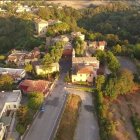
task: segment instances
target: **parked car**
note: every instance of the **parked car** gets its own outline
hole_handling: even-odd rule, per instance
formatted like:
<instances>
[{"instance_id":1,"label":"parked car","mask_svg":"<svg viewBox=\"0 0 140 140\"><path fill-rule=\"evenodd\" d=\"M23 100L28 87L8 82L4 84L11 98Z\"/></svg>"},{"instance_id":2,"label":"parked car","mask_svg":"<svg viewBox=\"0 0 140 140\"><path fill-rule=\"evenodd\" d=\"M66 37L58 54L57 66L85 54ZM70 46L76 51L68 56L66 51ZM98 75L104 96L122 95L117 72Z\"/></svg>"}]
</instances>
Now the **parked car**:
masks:
<instances>
[{"instance_id":1,"label":"parked car","mask_svg":"<svg viewBox=\"0 0 140 140\"><path fill-rule=\"evenodd\" d=\"M45 104L42 104L40 108L40 111L43 112L45 111Z\"/></svg>"}]
</instances>

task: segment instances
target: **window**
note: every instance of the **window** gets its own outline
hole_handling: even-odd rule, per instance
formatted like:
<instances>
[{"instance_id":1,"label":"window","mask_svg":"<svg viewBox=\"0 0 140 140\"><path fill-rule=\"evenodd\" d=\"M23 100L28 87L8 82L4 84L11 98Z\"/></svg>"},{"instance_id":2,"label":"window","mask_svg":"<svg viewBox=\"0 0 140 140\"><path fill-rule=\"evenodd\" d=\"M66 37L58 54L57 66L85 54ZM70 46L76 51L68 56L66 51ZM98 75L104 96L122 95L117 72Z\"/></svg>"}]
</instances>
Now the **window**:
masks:
<instances>
[{"instance_id":1,"label":"window","mask_svg":"<svg viewBox=\"0 0 140 140\"><path fill-rule=\"evenodd\" d=\"M8 105L9 110L10 109L10 105Z\"/></svg>"},{"instance_id":2,"label":"window","mask_svg":"<svg viewBox=\"0 0 140 140\"><path fill-rule=\"evenodd\" d=\"M15 106L14 104L14 108L17 108L16 104Z\"/></svg>"}]
</instances>

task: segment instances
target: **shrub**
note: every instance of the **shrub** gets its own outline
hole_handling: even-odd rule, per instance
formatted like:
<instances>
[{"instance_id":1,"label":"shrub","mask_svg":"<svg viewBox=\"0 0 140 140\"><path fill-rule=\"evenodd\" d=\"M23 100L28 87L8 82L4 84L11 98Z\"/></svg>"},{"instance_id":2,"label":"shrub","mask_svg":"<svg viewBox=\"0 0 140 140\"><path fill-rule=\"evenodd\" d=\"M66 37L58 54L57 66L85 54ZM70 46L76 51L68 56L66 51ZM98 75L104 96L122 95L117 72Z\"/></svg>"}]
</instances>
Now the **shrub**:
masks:
<instances>
[{"instance_id":1,"label":"shrub","mask_svg":"<svg viewBox=\"0 0 140 140\"><path fill-rule=\"evenodd\" d=\"M19 123L16 125L16 128L17 132L21 135L23 135L26 129L27 128L23 125Z\"/></svg>"}]
</instances>

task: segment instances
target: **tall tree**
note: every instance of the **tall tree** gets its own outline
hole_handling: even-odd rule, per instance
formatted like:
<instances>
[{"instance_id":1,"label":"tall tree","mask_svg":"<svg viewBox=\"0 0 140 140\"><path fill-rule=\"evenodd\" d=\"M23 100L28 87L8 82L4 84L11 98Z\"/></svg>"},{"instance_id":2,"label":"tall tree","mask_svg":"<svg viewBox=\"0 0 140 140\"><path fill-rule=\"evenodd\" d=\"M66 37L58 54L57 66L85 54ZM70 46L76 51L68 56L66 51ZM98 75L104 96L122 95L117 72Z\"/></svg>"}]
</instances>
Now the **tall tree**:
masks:
<instances>
[{"instance_id":1,"label":"tall tree","mask_svg":"<svg viewBox=\"0 0 140 140\"><path fill-rule=\"evenodd\" d=\"M96 79L96 89L99 91L101 91L103 85L105 81L105 79L104 75L98 75Z\"/></svg>"}]
</instances>

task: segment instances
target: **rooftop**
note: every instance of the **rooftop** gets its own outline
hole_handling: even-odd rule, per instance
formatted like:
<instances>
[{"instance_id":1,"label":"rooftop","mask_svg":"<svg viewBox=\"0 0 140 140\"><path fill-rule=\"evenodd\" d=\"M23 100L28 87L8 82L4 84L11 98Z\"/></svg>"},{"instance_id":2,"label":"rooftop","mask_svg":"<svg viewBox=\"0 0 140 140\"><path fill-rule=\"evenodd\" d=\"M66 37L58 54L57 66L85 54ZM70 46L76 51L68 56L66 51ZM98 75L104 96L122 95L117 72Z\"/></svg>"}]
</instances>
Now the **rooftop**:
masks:
<instances>
[{"instance_id":1,"label":"rooftop","mask_svg":"<svg viewBox=\"0 0 140 140\"><path fill-rule=\"evenodd\" d=\"M24 72L26 71L24 69L20 69L8 68L4 68L0 67L0 74L9 73L7 74L14 75L19 75Z\"/></svg>"},{"instance_id":2,"label":"rooftop","mask_svg":"<svg viewBox=\"0 0 140 140\"><path fill-rule=\"evenodd\" d=\"M35 19L35 23L42 24L48 24L48 21L44 20L39 18L40 19Z\"/></svg>"},{"instance_id":3,"label":"rooftop","mask_svg":"<svg viewBox=\"0 0 140 140\"><path fill-rule=\"evenodd\" d=\"M72 60L73 63L95 63L95 62L99 63L99 61L95 58L97 57L73 57Z\"/></svg>"},{"instance_id":4,"label":"rooftop","mask_svg":"<svg viewBox=\"0 0 140 140\"><path fill-rule=\"evenodd\" d=\"M41 80L26 80L22 81L19 85L19 88L23 90L25 93L36 92L42 92L43 93L48 89L49 85L49 81Z\"/></svg>"},{"instance_id":5,"label":"rooftop","mask_svg":"<svg viewBox=\"0 0 140 140\"><path fill-rule=\"evenodd\" d=\"M19 90L14 90L10 92L0 92L0 112L2 110L5 104L5 103L12 102L16 102L18 100L21 93L21 91Z\"/></svg>"}]
</instances>

